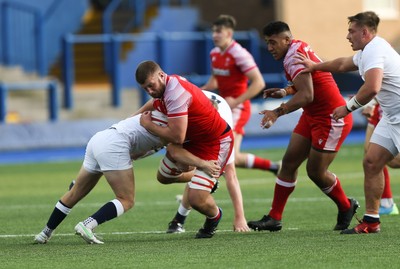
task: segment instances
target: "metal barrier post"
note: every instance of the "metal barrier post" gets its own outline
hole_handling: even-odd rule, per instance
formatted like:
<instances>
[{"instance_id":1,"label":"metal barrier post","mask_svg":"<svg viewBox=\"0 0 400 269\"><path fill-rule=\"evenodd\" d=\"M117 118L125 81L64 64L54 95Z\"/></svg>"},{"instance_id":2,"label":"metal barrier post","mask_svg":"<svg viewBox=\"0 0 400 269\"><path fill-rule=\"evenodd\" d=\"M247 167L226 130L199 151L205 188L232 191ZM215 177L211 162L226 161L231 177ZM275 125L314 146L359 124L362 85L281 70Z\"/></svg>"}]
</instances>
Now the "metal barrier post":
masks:
<instances>
[{"instance_id":1,"label":"metal barrier post","mask_svg":"<svg viewBox=\"0 0 400 269\"><path fill-rule=\"evenodd\" d=\"M5 123L6 116L7 112L6 104L7 94L7 90L4 84L2 83L0 83L0 123Z\"/></svg>"},{"instance_id":2,"label":"metal barrier post","mask_svg":"<svg viewBox=\"0 0 400 269\"><path fill-rule=\"evenodd\" d=\"M47 71L45 67L44 44L43 23L43 15L39 12L41 11L36 11L35 13L34 11L35 29L35 33L34 37L35 41L36 61L36 65L38 72L41 76L45 76L47 73Z\"/></svg>"},{"instance_id":3,"label":"metal barrier post","mask_svg":"<svg viewBox=\"0 0 400 269\"><path fill-rule=\"evenodd\" d=\"M112 66L111 70L112 88L112 103L114 107L120 107L121 105L121 88L119 75L120 73L119 67L119 63L120 47L121 41L119 40L117 35L114 35L111 39L110 45L111 49L111 60Z\"/></svg>"},{"instance_id":4,"label":"metal barrier post","mask_svg":"<svg viewBox=\"0 0 400 269\"><path fill-rule=\"evenodd\" d=\"M74 75L73 52L73 47L72 39L71 35L65 35L62 41L63 53L63 65L62 72L64 84L64 106L65 108L70 110L73 108L73 104L72 87L74 80Z\"/></svg>"},{"instance_id":5,"label":"metal barrier post","mask_svg":"<svg viewBox=\"0 0 400 269\"><path fill-rule=\"evenodd\" d=\"M58 120L58 103L57 82L55 81L50 81L48 87L48 96L49 116L49 120L54 122Z\"/></svg>"}]
</instances>

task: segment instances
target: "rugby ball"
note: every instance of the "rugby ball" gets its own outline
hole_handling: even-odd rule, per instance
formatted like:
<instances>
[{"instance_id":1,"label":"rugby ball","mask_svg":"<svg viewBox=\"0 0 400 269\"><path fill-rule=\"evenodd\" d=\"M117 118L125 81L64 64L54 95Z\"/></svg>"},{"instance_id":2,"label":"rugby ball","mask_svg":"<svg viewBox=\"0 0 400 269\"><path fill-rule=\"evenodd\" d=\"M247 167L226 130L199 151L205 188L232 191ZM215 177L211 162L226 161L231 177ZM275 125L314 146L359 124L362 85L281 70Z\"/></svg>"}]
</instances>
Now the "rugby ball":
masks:
<instances>
[{"instance_id":1,"label":"rugby ball","mask_svg":"<svg viewBox=\"0 0 400 269\"><path fill-rule=\"evenodd\" d=\"M168 122L168 117L164 114L161 112L157 110L153 110L155 111L151 111L151 114L152 122L160 126L165 127L167 126Z\"/></svg>"}]
</instances>

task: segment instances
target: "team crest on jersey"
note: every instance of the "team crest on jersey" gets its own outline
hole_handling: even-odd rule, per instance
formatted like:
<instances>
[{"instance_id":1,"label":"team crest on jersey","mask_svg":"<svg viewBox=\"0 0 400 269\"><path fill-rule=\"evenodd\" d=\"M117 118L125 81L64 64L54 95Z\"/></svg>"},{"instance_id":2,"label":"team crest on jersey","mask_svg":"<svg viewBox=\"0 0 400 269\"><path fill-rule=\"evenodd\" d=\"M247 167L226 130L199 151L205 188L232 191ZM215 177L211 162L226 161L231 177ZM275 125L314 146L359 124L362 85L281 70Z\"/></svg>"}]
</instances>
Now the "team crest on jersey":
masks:
<instances>
[{"instance_id":1,"label":"team crest on jersey","mask_svg":"<svg viewBox=\"0 0 400 269\"><path fill-rule=\"evenodd\" d=\"M225 61L225 66L229 66L230 64L230 58L226 58Z\"/></svg>"}]
</instances>

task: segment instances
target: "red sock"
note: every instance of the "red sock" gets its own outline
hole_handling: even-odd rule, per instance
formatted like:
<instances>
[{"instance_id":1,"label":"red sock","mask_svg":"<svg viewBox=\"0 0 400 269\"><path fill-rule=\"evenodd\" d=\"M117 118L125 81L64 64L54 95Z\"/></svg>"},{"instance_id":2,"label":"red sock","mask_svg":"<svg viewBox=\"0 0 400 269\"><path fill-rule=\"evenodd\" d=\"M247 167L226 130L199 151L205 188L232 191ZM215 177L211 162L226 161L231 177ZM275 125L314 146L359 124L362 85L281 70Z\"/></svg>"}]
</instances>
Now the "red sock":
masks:
<instances>
[{"instance_id":1,"label":"red sock","mask_svg":"<svg viewBox=\"0 0 400 269\"><path fill-rule=\"evenodd\" d=\"M255 156L253 167L254 168L265 170L269 170L271 165L271 161L266 159L265 159Z\"/></svg>"},{"instance_id":2,"label":"red sock","mask_svg":"<svg viewBox=\"0 0 400 269\"><path fill-rule=\"evenodd\" d=\"M349 201L341 186L339 179L336 176L336 181L332 186L328 188L322 189L323 192L335 202L340 212L341 211L345 211L349 210L350 206L351 206Z\"/></svg>"},{"instance_id":3,"label":"red sock","mask_svg":"<svg viewBox=\"0 0 400 269\"><path fill-rule=\"evenodd\" d=\"M381 197L382 199L385 198L393 198L390 183L390 177L389 172L387 166L385 166L383 170L384 176L384 188L383 193Z\"/></svg>"},{"instance_id":4,"label":"red sock","mask_svg":"<svg viewBox=\"0 0 400 269\"><path fill-rule=\"evenodd\" d=\"M282 218L283 211L287 201L290 195L293 191L297 182L289 182L278 178L277 177L274 192L274 196L271 209L268 215L277 220L281 220Z\"/></svg>"}]
</instances>

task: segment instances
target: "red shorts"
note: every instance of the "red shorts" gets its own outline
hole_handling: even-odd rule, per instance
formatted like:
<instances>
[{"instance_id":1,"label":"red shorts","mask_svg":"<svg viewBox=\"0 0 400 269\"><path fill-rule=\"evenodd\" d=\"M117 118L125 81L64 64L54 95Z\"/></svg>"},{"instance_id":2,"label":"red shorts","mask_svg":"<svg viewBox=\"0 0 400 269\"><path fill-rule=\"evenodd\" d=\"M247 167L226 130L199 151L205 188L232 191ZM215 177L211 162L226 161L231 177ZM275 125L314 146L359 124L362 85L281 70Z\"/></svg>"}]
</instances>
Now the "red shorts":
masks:
<instances>
[{"instance_id":1,"label":"red shorts","mask_svg":"<svg viewBox=\"0 0 400 269\"><path fill-rule=\"evenodd\" d=\"M232 109L233 122L234 128L234 132L238 134L244 135L245 133L244 128L251 116L251 106L250 102L247 102L247 101Z\"/></svg>"},{"instance_id":2,"label":"red shorts","mask_svg":"<svg viewBox=\"0 0 400 269\"><path fill-rule=\"evenodd\" d=\"M312 147L318 150L331 151L337 152L347 136L350 132L352 128L353 122L352 115L350 114L345 117L337 122L332 118L332 114L326 117L320 117L316 116L312 117L303 113L300 118L298 123L293 132L311 140Z\"/></svg>"},{"instance_id":3,"label":"red shorts","mask_svg":"<svg viewBox=\"0 0 400 269\"><path fill-rule=\"evenodd\" d=\"M184 148L194 155L201 159L206 160L218 160L218 163L221 167L222 172L232 152L234 144L234 139L232 130L228 129L230 130L219 137L219 140L205 143L202 143L198 141L190 141L183 144L183 148Z\"/></svg>"},{"instance_id":4,"label":"red shorts","mask_svg":"<svg viewBox=\"0 0 400 269\"><path fill-rule=\"evenodd\" d=\"M379 104L376 104L374 107L374 111L372 116L369 118L368 119L368 123L376 127L382 116L382 110Z\"/></svg>"}]
</instances>

